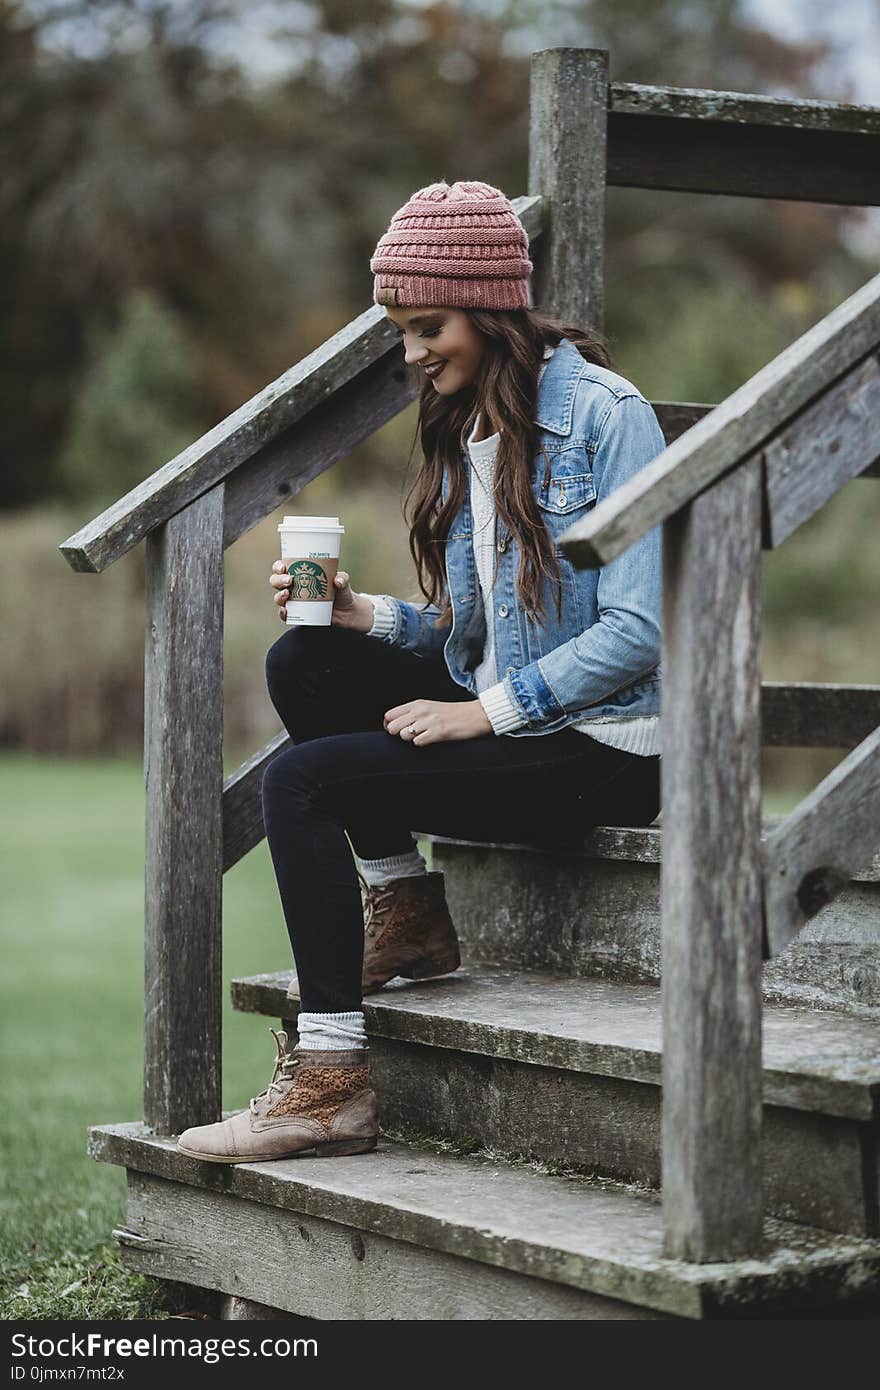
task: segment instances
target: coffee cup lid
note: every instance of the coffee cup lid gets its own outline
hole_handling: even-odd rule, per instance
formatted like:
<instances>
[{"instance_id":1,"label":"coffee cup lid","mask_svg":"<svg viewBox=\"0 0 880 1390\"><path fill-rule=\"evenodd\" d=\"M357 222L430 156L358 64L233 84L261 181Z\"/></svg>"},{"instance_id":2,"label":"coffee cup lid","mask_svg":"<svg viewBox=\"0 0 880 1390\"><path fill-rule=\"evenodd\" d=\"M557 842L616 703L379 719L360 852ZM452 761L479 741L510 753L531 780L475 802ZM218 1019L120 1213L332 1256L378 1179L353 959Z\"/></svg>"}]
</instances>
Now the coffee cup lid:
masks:
<instances>
[{"instance_id":1,"label":"coffee cup lid","mask_svg":"<svg viewBox=\"0 0 880 1390\"><path fill-rule=\"evenodd\" d=\"M287 530L311 530L338 531L344 534L344 526L340 524L338 516L331 517L321 516L298 516L290 515L284 517L282 523L278 525L278 531Z\"/></svg>"}]
</instances>

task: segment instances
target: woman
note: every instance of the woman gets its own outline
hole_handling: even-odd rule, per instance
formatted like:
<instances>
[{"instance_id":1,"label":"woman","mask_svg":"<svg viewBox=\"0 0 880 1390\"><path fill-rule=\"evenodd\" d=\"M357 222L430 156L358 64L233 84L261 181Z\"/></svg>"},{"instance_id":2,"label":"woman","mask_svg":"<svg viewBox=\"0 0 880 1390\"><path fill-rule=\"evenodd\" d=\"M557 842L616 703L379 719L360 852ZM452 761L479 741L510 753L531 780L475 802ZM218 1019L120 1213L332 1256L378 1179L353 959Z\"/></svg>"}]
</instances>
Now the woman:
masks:
<instances>
[{"instance_id":1,"label":"woman","mask_svg":"<svg viewBox=\"0 0 880 1390\"><path fill-rule=\"evenodd\" d=\"M376 1147L378 1118L364 1030L362 997L398 975L411 980L450 973L459 965L459 948L439 873L428 873L412 830L491 841L578 839L592 824L649 824L659 811L660 529L656 528L602 571L576 570L557 545L559 535L665 448L653 408L630 382L610 370L602 343L583 330L559 324L529 306L527 239L511 205L499 190L481 182L439 183L420 190L394 216L371 261L375 295L403 340L406 362L425 374L419 409L423 465L414 485L410 545L427 606L353 591L348 573L338 573L331 627L290 628L267 656L267 689L293 743L269 765L262 785L264 821L297 971L299 1044L289 1052L285 1033L276 1034L277 1060L271 1085L233 1119L184 1132L179 1147L193 1156L228 1164L287 1156L362 1152ZM290 579L279 560L270 579L283 620Z\"/></svg>"}]
</instances>

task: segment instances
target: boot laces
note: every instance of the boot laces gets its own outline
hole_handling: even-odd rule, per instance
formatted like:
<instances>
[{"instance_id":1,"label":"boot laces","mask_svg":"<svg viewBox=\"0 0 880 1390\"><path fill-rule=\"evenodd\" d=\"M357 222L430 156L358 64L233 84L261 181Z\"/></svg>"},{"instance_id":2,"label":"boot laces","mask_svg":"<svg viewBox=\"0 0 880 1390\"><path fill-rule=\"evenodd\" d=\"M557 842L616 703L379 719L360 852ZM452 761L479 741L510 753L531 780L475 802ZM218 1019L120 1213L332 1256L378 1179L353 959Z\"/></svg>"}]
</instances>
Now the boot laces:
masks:
<instances>
[{"instance_id":1,"label":"boot laces","mask_svg":"<svg viewBox=\"0 0 880 1390\"><path fill-rule=\"evenodd\" d=\"M276 1044L276 1056L271 1081L261 1093L249 1101L249 1110L254 1113L259 1102L266 1098L269 1106L284 1094L283 1082L291 1081L296 1067L300 1065L299 1059L292 1056L287 1052L288 1034L283 1030L270 1029Z\"/></svg>"},{"instance_id":2,"label":"boot laces","mask_svg":"<svg viewBox=\"0 0 880 1390\"><path fill-rule=\"evenodd\" d=\"M394 885L380 886L370 886L358 869L357 871L361 885L364 919L365 936L371 938L376 935L383 923L383 917L390 907L394 893Z\"/></svg>"}]
</instances>

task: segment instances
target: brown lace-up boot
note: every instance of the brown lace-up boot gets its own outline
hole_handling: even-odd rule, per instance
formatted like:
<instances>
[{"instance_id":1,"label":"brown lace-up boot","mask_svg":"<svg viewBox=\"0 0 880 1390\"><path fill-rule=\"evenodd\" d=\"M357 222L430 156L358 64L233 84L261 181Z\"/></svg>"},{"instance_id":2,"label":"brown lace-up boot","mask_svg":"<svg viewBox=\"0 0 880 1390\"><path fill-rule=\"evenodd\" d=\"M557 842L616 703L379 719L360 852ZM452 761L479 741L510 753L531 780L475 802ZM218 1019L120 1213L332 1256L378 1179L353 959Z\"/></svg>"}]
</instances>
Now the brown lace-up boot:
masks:
<instances>
[{"instance_id":1,"label":"brown lace-up boot","mask_svg":"<svg viewBox=\"0 0 880 1390\"><path fill-rule=\"evenodd\" d=\"M365 942L362 989L364 995L374 992L396 975L411 980L452 973L461 965L459 943L445 897L444 876L441 872L430 872L424 875L396 879L384 886L370 887L360 874L364 901Z\"/></svg>"},{"instance_id":2,"label":"brown lace-up boot","mask_svg":"<svg viewBox=\"0 0 880 1390\"><path fill-rule=\"evenodd\" d=\"M329 1156L358 1154L376 1149L378 1133L378 1110L376 1094L370 1084L368 1049L329 1051L287 1050L288 1034L271 1029L277 1050L272 1079L266 1089L250 1101L248 1108L218 1123L187 1129L178 1138L178 1151L209 1162L230 1164L280 1159L301 1155Z\"/></svg>"}]
</instances>

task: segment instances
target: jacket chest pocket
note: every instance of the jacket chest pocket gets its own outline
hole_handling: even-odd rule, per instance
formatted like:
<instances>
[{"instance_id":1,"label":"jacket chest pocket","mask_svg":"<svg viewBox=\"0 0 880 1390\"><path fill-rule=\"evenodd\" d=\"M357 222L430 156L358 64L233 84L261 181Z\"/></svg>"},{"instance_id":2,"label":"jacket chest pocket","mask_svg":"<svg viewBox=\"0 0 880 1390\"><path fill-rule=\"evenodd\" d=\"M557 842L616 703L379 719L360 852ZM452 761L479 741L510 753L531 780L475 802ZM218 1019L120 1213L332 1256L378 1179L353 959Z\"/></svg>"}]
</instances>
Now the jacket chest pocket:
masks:
<instances>
[{"instance_id":1,"label":"jacket chest pocket","mask_svg":"<svg viewBox=\"0 0 880 1390\"><path fill-rule=\"evenodd\" d=\"M594 504L596 499L595 479L591 472L583 473L551 475L546 488L542 487L542 480L538 479L534 486L534 494L538 505L544 513L566 518L569 513Z\"/></svg>"}]
</instances>

